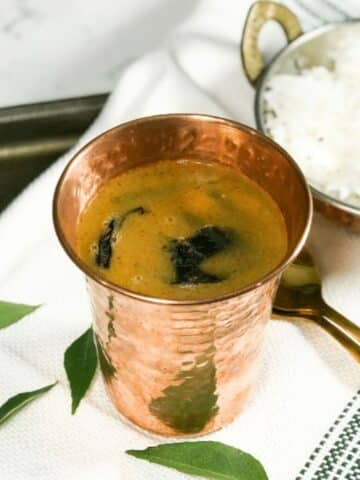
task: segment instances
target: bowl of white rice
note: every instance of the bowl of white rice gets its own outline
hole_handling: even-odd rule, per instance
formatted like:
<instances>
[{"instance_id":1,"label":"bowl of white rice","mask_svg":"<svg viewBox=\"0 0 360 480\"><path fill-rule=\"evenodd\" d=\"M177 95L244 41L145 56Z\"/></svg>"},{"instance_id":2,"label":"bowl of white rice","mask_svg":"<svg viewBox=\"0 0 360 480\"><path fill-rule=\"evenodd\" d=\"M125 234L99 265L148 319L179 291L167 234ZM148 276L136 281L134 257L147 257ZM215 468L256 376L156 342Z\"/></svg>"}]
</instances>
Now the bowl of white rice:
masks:
<instances>
[{"instance_id":1,"label":"bowl of white rice","mask_svg":"<svg viewBox=\"0 0 360 480\"><path fill-rule=\"evenodd\" d=\"M294 15L286 7L268 2L258 2L250 10L243 36L242 49L244 68L250 80L256 88L255 109L257 128L280 144L295 160L303 171L312 189L315 208L331 219L346 225L354 230L360 231L360 19L326 25L301 35L301 29ZM265 68L259 52L254 49L261 26L269 19L275 19L282 25L288 38L295 37ZM251 38L246 43L246 35Z\"/></svg>"}]
</instances>

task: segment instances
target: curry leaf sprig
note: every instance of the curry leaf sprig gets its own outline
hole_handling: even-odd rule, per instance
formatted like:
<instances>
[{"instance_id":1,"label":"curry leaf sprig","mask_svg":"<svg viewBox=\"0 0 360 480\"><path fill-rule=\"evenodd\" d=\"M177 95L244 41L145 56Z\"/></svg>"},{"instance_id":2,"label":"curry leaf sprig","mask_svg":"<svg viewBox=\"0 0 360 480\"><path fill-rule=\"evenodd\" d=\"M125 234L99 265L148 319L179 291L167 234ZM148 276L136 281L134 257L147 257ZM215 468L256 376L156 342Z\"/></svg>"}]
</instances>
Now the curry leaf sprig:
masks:
<instances>
[{"instance_id":1,"label":"curry leaf sprig","mask_svg":"<svg viewBox=\"0 0 360 480\"><path fill-rule=\"evenodd\" d=\"M51 389L55 386L57 382L54 383L33 391L18 393L4 402L0 407L0 425L6 421L10 417L26 406L26 405ZM40 305L35 306L2 301L0 301L0 329L6 328L15 323L36 310Z\"/></svg>"},{"instance_id":2,"label":"curry leaf sprig","mask_svg":"<svg viewBox=\"0 0 360 480\"><path fill-rule=\"evenodd\" d=\"M71 344L66 351L64 357L64 364L70 385L72 397L72 413L74 414L81 400L88 389L95 374L97 366L97 356L96 349L93 338L93 332L91 327L85 333ZM4 301L0 301L0 329L7 328L38 309L41 305L28 305ZM0 424L23 407L28 403L47 391L55 385L55 383L34 391L18 393L13 397L9 398L0 408Z\"/></svg>"}]
</instances>

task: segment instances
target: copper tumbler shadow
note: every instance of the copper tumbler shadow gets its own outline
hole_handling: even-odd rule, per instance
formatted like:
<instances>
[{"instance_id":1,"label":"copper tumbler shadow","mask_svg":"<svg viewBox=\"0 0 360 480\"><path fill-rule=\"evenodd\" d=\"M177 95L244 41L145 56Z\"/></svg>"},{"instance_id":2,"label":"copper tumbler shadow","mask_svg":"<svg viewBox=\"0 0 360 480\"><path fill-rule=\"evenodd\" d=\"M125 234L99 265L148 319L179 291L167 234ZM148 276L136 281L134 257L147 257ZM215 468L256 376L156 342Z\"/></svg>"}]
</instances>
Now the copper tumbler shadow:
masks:
<instances>
[{"instance_id":1,"label":"copper tumbler shadow","mask_svg":"<svg viewBox=\"0 0 360 480\"><path fill-rule=\"evenodd\" d=\"M273 142L255 131L236 122L204 115L172 114L144 118L118 126L96 138L76 154L67 166L58 183L54 199L54 223L60 242L75 264L86 274L94 320L94 328L101 367L109 396L123 416L137 426L155 434L184 437L204 434L218 429L234 419L246 406L256 381L264 329L271 315L272 303L280 274L301 250L309 231L312 212L312 205L308 187L301 172L286 152ZM225 296L196 301L176 301L145 296L122 288L100 277L78 257L76 246L77 226L84 207L102 185L113 177L139 165L164 159L174 160L188 158L203 162L216 162L239 170L259 184L277 202L285 219L288 235L288 250L286 256L278 266L257 282Z\"/></svg>"}]
</instances>

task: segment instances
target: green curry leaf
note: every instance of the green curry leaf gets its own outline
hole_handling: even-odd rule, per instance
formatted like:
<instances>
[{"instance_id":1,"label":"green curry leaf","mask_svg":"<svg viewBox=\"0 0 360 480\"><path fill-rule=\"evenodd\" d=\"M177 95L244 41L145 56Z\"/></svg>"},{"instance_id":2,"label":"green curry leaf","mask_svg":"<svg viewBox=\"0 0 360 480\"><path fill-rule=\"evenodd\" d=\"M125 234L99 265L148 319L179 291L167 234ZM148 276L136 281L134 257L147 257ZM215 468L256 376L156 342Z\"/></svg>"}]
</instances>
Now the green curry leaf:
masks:
<instances>
[{"instance_id":1,"label":"green curry leaf","mask_svg":"<svg viewBox=\"0 0 360 480\"><path fill-rule=\"evenodd\" d=\"M213 480L268 480L268 477L261 463L249 454L238 449L219 442L209 441L199 441L195 442L186 442L160 445L142 450L128 450L126 453L135 457L172 468L184 473L190 474Z\"/></svg>"},{"instance_id":2,"label":"green curry leaf","mask_svg":"<svg viewBox=\"0 0 360 480\"><path fill-rule=\"evenodd\" d=\"M4 423L7 419L16 413L24 407L29 403L37 398L51 389L55 386L57 382L33 391L26 392L20 393L8 399L4 404L0 406L0 424Z\"/></svg>"},{"instance_id":3,"label":"green curry leaf","mask_svg":"<svg viewBox=\"0 0 360 480\"><path fill-rule=\"evenodd\" d=\"M76 412L80 402L88 389L95 374L97 366L97 355L93 332L92 328L89 328L86 332L73 342L67 349L64 355L64 365L70 385L72 398L72 415Z\"/></svg>"},{"instance_id":4,"label":"green curry leaf","mask_svg":"<svg viewBox=\"0 0 360 480\"><path fill-rule=\"evenodd\" d=\"M4 301L0 301L0 329L5 328L20 320L25 316L31 313L41 306L39 305L35 306L15 303L8 302Z\"/></svg>"},{"instance_id":5,"label":"green curry leaf","mask_svg":"<svg viewBox=\"0 0 360 480\"><path fill-rule=\"evenodd\" d=\"M117 234L128 217L136 213L142 215L147 212L142 206L131 209L127 212L121 216L112 218L108 223L104 231L100 236L98 242L97 252L95 260L97 265L103 268L109 268L110 266L113 250L112 246L116 240Z\"/></svg>"}]
</instances>

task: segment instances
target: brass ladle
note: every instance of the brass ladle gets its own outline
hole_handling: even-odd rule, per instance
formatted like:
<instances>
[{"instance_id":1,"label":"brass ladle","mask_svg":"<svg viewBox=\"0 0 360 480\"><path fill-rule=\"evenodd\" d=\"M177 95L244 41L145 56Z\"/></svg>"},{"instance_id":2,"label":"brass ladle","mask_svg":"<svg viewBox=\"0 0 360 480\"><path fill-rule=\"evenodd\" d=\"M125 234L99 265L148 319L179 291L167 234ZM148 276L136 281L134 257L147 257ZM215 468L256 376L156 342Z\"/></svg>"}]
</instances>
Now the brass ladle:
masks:
<instances>
[{"instance_id":1,"label":"brass ladle","mask_svg":"<svg viewBox=\"0 0 360 480\"><path fill-rule=\"evenodd\" d=\"M341 314L325 303L322 297L321 290L321 280L318 271L310 254L304 249L291 266L283 273L273 307L273 312L281 318L286 317L291 319L298 318L304 318L314 321L322 327L339 342L340 342L355 359L360 363L360 328Z\"/></svg>"}]
</instances>

